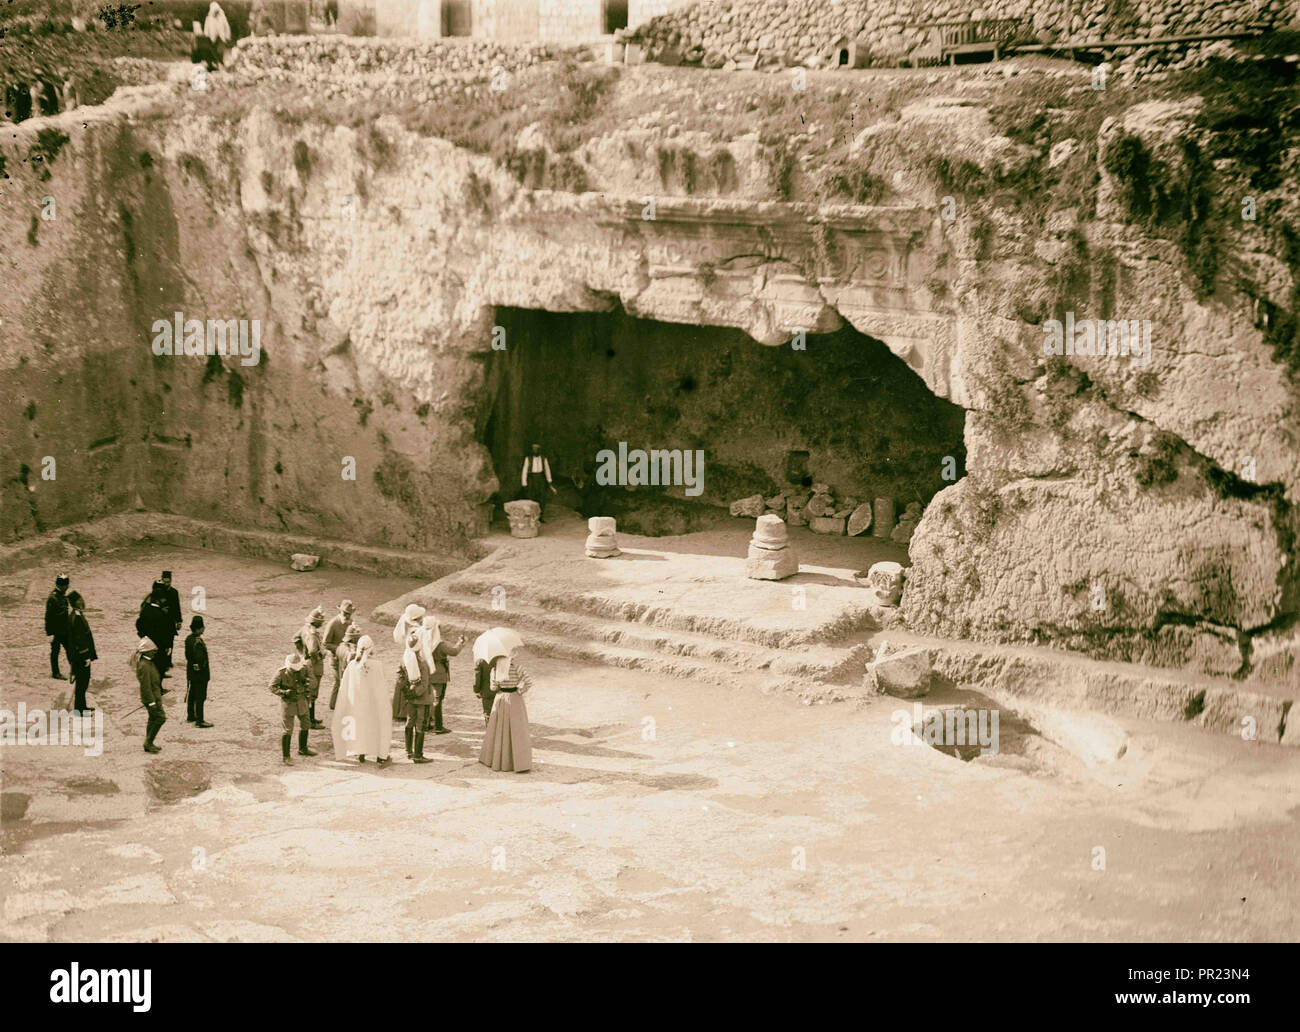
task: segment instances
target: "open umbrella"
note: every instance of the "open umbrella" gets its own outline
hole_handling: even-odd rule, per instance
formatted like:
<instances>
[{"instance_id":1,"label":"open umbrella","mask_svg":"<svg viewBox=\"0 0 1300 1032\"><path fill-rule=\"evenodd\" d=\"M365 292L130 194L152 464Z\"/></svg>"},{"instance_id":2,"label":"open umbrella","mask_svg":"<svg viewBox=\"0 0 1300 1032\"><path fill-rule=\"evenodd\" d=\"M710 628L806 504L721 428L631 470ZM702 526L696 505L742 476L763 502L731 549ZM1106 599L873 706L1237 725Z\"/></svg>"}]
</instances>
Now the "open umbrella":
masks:
<instances>
[{"instance_id":1,"label":"open umbrella","mask_svg":"<svg viewBox=\"0 0 1300 1032\"><path fill-rule=\"evenodd\" d=\"M523 640L517 632L508 627L494 627L482 633L476 640L473 647L473 657L476 662L490 662L496 658L509 655L517 648L523 645Z\"/></svg>"}]
</instances>

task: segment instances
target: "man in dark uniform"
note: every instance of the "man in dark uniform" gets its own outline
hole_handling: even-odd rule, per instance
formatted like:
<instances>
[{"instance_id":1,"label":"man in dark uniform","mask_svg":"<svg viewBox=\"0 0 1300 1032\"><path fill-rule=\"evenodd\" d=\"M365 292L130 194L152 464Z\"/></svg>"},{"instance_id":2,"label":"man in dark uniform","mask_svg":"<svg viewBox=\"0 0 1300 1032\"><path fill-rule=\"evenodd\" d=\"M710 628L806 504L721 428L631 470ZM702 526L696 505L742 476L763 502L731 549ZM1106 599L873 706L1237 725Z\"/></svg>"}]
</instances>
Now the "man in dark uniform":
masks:
<instances>
[{"instance_id":1,"label":"man in dark uniform","mask_svg":"<svg viewBox=\"0 0 1300 1032\"><path fill-rule=\"evenodd\" d=\"M208 728L214 725L205 720L204 709L210 675L207 647L203 639L204 623L202 616L196 614L191 620L191 632L185 641L185 651L187 686L187 721L193 723L199 728Z\"/></svg>"},{"instance_id":2,"label":"man in dark uniform","mask_svg":"<svg viewBox=\"0 0 1300 1032\"><path fill-rule=\"evenodd\" d=\"M330 699L330 710L336 708L341 677L346 664L341 664L338 649L343 642L349 629L353 626L352 621L356 606L346 598L340 605L338 614L333 617L326 626L323 639L323 647L334 673L334 681Z\"/></svg>"},{"instance_id":3,"label":"man in dark uniform","mask_svg":"<svg viewBox=\"0 0 1300 1032\"><path fill-rule=\"evenodd\" d=\"M72 678L74 686L74 710L85 716L95 711L86 705L86 696L91 674L91 663L97 659L93 635L84 614L85 602L77 591L69 592L68 601L71 612L66 650L72 667Z\"/></svg>"},{"instance_id":4,"label":"man in dark uniform","mask_svg":"<svg viewBox=\"0 0 1300 1032\"><path fill-rule=\"evenodd\" d=\"M301 654L295 653L285 657L285 664L277 673L269 689L281 699L283 728L282 743L282 763L291 766L290 750L295 717L299 726L298 740L299 754L308 757L317 755L308 745L309 719L307 663Z\"/></svg>"},{"instance_id":5,"label":"man in dark uniform","mask_svg":"<svg viewBox=\"0 0 1300 1032\"><path fill-rule=\"evenodd\" d=\"M164 607L172 618L174 623L174 631L173 638L180 633L183 625L183 616L178 591L172 585L172 571L164 570L161 575L160 582L165 585L164 596ZM167 654L167 663L169 667L174 665L174 660L170 647ZM169 676L165 671L163 676Z\"/></svg>"},{"instance_id":6,"label":"man in dark uniform","mask_svg":"<svg viewBox=\"0 0 1300 1032\"><path fill-rule=\"evenodd\" d=\"M143 602L136 623L136 632L142 637L147 637L155 643L156 649L155 665L161 677L168 677L175 634L179 628L179 622L168 609L167 586L161 579L154 582L150 595Z\"/></svg>"},{"instance_id":7,"label":"man in dark uniform","mask_svg":"<svg viewBox=\"0 0 1300 1032\"><path fill-rule=\"evenodd\" d=\"M45 634L50 637L50 655L51 677L61 680L63 676L59 670L58 659L60 647L68 653L69 606L66 592L70 583L69 577L64 573L56 577L55 587L46 600L44 623ZM72 658L69 652L70 663Z\"/></svg>"}]
</instances>

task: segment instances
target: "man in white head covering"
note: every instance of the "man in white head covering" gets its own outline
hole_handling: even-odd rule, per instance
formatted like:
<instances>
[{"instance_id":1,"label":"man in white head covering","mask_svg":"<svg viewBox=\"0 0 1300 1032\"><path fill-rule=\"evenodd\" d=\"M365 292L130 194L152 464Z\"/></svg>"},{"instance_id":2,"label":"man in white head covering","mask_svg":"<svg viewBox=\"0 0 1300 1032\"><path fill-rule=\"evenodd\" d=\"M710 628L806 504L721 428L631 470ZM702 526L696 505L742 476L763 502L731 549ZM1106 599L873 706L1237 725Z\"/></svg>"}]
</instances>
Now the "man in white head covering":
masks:
<instances>
[{"instance_id":1,"label":"man in white head covering","mask_svg":"<svg viewBox=\"0 0 1300 1032\"><path fill-rule=\"evenodd\" d=\"M144 751L155 754L161 751L161 747L155 744L154 739L166 720L162 698L161 675L155 663L158 647L153 640L146 636L140 639L132 656L131 663L139 684L141 702L148 711L148 718L144 747Z\"/></svg>"},{"instance_id":2,"label":"man in white head covering","mask_svg":"<svg viewBox=\"0 0 1300 1032\"><path fill-rule=\"evenodd\" d=\"M317 755L308 745L309 723L309 708L308 699L310 690L307 675L307 662L300 653L286 655L284 664L270 684L270 690L281 699L283 728L282 743L282 763L291 766L290 747L296 717L299 725L298 743L300 755L311 757Z\"/></svg>"},{"instance_id":3,"label":"man in white head covering","mask_svg":"<svg viewBox=\"0 0 1300 1032\"><path fill-rule=\"evenodd\" d=\"M417 626L410 630L396 680L396 688L406 703L407 722L405 730L406 755L416 764L431 762L422 755L429 713L435 694L431 679L432 667L426 662L424 651L425 629Z\"/></svg>"},{"instance_id":4,"label":"man in white head covering","mask_svg":"<svg viewBox=\"0 0 1300 1032\"><path fill-rule=\"evenodd\" d=\"M219 3L211 2L203 27L204 35L215 44L230 44L232 37L230 26L226 16Z\"/></svg>"},{"instance_id":5,"label":"man in white head covering","mask_svg":"<svg viewBox=\"0 0 1300 1032\"><path fill-rule=\"evenodd\" d=\"M393 641L404 648L412 630L419 628L426 612L423 606L413 603L408 605L394 627L393 634ZM406 703L399 686L395 685L392 696L391 712L393 721L405 721L407 717Z\"/></svg>"},{"instance_id":6,"label":"man in white head covering","mask_svg":"<svg viewBox=\"0 0 1300 1032\"><path fill-rule=\"evenodd\" d=\"M355 653L344 668L337 706L334 711L332 727L336 759L356 754L363 764L368 756L373 756L380 767L389 762L391 732L387 684L382 663L374 654L372 639L368 636L360 636Z\"/></svg>"}]
</instances>

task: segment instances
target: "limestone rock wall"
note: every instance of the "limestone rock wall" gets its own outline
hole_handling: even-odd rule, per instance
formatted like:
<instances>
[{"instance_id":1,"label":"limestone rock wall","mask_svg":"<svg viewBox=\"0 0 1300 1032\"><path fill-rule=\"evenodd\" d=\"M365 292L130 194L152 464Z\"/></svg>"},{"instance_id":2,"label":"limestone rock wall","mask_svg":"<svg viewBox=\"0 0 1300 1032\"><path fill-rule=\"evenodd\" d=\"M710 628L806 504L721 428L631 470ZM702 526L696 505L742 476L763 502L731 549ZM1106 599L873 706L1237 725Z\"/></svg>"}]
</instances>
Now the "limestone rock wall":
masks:
<instances>
[{"instance_id":1,"label":"limestone rock wall","mask_svg":"<svg viewBox=\"0 0 1300 1032\"><path fill-rule=\"evenodd\" d=\"M937 395L965 408L966 478L934 496L916 533L902 611L914 629L1000 640L1048 638L1091 650L1230 674L1246 669L1255 637L1272 641L1296 612L1294 502L1300 489L1300 441L1293 393L1243 297L1198 298L1176 251L1104 218L1084 232L1062 213L1047 212L1040 230L1007 220L986 256L968 218L943 220L932 185L902 183L912 202L888 207L829 207L731 199L663 198L649 218L642 198L530 191L491 161L382 117L360 130L277 116L259 106L232 119L176 112L166 97L60 122L67 139L54 153L27 127L2 145L12 186L1 194L5 287L0 299L0 360L13 401L0 416L3 532L9 539L133 506L426 551L482 530L497 481L480 433L489 396L485 377L498 307L566 312L625 312L636 318L738 329L768 346L851 327L881 342ZM1033 300L1083 235L1109 239L1113 274L1072 301L1082 314L1150 319L1155 333L1151 365L1086 354L1048 362ZM879 167L931 139L975 161L1015 160L1011 141L994 139L980 110L929 105L871 131ZM177 309L198 318L262 320L265 363L154 357L150 327ZM1119 128L1157 140L1178 111L1133 111ZM46 455L57 460L57 477L40 478ZM43 198L54 197L58 216L42 220ZM1036 233L1028 253L1006 243ZM356 480L340 476L346 458L355 460Z\"/></svg>"},{"instance_id":2,"label":"limestone rock wall","mask_svg":"<svg viewBox=\"0 0 1300 1032\"><path fill-rule=\"evenodd\" d=\"M650 44L652 53L663 45L685 50L697 46L716 58L736 60L759 49L801 61L825 53L842 37L857 40L879 58L899 57L925 47L930 34L922 26L935 22L1006 18L1021 18L1030 40L1092 39L1240 30L1255 23L1283 26L1292 23L1300 12L1294 0L1089 0L990 0L974 3L964 0L848 0L834 5L817 0L704 0L637 23L636 36Z\"/></svg>"}]
</instances>

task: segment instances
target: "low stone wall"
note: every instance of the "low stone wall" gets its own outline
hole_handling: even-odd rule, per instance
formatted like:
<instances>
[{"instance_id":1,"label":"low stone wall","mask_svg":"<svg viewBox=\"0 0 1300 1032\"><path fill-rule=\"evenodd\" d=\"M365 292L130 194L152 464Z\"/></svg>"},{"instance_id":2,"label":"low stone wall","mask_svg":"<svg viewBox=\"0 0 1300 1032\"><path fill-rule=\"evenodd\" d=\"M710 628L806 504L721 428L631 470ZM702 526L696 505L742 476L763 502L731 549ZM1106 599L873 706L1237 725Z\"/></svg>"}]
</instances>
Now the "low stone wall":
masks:
<instances>
[{"instance_id":1,"label":"low stone wall","mask_svg":"<svg viewBox=\"0 0 1300 1032\"><path fill-rule=\"evenodd\" d=\"M1300 17L1298 0L1066 0L908 0L845 0L837 5L808 0L704 0L639 23L634 35L649 45L651 57L660 49L702 47L708 60L737 60L758 50L799 62L827 52L843 37L857 40L882 62L926 49L930 36L927 23L974 19L1021 18L1028 39L1046 42L1238 31L1255 24L1283 27Z\"/></svg>"}]
</instances>

